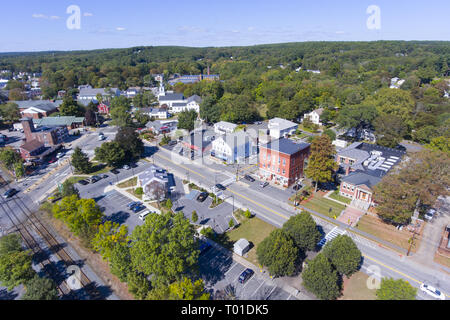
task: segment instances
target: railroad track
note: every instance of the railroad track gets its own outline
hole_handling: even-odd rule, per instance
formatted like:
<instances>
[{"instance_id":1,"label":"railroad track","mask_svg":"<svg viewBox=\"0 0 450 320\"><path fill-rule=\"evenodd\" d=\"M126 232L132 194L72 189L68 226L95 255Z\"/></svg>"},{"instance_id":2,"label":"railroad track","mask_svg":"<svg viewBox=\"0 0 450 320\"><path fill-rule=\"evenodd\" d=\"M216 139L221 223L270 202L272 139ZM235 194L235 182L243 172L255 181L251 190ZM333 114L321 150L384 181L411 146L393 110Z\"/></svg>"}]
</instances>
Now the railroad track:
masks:
<instances>
[{"instance_id":1,"label":"railroad track","mask_svg":"<svg viewBox=\"0 0 450 320\"><path fill-rule=\"evenodd\" d=\"M77 265L66 251L48 229L42 223L33 211L29 209L23 200L16 196L10 198L27 218L25 221L21 221L18 216L11 207L8 201L2 200L0 206L14 226L19 232L27 245L33 252L39 260L41 266L51 278L55 280L58 285L58 290L61 295L69 297L73 296L73 291L70 286L61 274L61 272L49 258L45 251L32 234L28 228L33 228L46 243L48 248L58 259L64 263L65 269ZM76 276L80 285L88 295L90 300L96 300L103 299L101 294L94 284L80 268L78 268L79 272ZM6 190L7 183L0 174L0 181L2 192ZM78 297L80 299L80 293L78 289Z\"/></svg>"}]
</instances>

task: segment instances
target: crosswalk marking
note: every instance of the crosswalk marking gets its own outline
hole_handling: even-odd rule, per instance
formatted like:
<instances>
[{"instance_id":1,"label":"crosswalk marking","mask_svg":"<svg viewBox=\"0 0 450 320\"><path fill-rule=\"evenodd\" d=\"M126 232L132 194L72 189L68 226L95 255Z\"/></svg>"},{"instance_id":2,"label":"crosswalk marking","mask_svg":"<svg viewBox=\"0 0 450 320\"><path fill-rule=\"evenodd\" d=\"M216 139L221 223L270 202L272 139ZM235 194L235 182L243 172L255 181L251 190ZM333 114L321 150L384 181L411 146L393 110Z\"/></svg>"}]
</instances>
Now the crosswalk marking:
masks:
<instances>
[{"instance_id":1,"label":"crosswalk marking","mask_svg":"<svg viewBox=\"0 0 450 320\"><path fill-rule=\"evenodd\" d=\"M325 237L319 241L318 245L321 246L325 245L326 243L327 242L332 240L338 236L338 235L342 235L346 233L346 230L343 230L337 227L334 227L331 231L327 233Z\"/></svg>"}]
</instances>

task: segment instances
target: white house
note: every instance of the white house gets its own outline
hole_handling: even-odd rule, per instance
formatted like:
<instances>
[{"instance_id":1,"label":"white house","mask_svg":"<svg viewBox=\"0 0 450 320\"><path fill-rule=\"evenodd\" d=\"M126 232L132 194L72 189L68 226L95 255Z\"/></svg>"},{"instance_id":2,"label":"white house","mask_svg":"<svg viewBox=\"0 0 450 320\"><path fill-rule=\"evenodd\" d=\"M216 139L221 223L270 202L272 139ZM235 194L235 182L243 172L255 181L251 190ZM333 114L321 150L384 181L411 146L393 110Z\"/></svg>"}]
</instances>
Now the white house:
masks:
<instances>
[{"instance_id":1,"label":"white house","mask_svg":"<svg viewBox=\"0 0 450 320\"><path fill-rule=\"evenodd\" d=\"M309 118L310 121L314 124L318 125L322 125L320 118L324 110L322 107L304 115L304 120Z\"/></svg>"},{"instance_id":2,"label":"white house","mask_svg":"<svg viewBox=\"0 0 450 320\"><path fill-rule=\"evenodd\" d=\"M157 108L139 108L140 112L149 116L152 117L160 119L167 119L169 116L167 109Z\"/></svg>"},{"instance_id":3,"label":"white house","mask_svg":"<svg viewBox=\"0 0 450 320\"><path fill-rule=\"evenodd\" d=\"M214 124L214 129L215 133L220 134L229 133L233 133L237 126L238 125L229 122L221 121L219 122Z\"/></svg>"},{"instance_id":4,"label":"white house","mask_svg":"<svg viewBox=\"0 0 450 320\"><path fill-rule=\"evenodd\" d=\"M247 133L241 131L236 133L227 134L223 135L216 139L212 141L211 157L212 156L225 161L228 163L242 162L251 155L253 149L252 144L251 137L246 134Z\"/></svg>"},{"instance_id":5,"label":"white house","mask_svg":"<svg viewBox=\"0 0 450 320\"><path fill-rule=\"evenodd\" d=\"M390 88L393 89L399 89L403 83L406 81L403 79L401 79L397 77L395 77L391 79L391 83Z\"/></svg>"},{"instance_id":6,"label":"white house","mask_svg":"<svg viewBox=\"0 0 450 320\"><path fill-rule=\"evenodd\" d=\"M167 171L159 167L152 165L149 169L138 175L138 186L143 188L144 194L143 200L158 200L158 196L160 201L164 200L167 196L169 191L169 179Z\"/></svg>"},{"instance_id":7,"label":"white house","mask_svg":"<svg viewBox=\"0 0 450 320\"><path fill-rule=\"evenodd\" d=\"M79 87L79 93L77 97L77 101L85 105L92 101L92 102L97 103L97 95L101 94L100 95L104 98L107 97L111 97L120 96L120 90L117 88L93 88L89 85L84 85Z\"/></svg>"},{"instance_id":8,"label":"white house","mask_svg":"<svg viewBox=\"0 0 450 320\"><path fill-rule=\"evenodd\" d=\"M158 97L160 106L166 106L169 110L169 112L174 113L179 113L184 111L195 110L198 114L200 111L200 104L202 100L199 96L195 95L192 96L187 99L180 93L176 93L168 92Z\"/></svg>"},{"instance_id":9,"label":"white house","mask_svg":"<svg viewBox=\"0 0 450 320\"><path fill-rule=\"evenodd\" d=\"M276 139L295 133L298 128L298 124L295 123L291 121L279 118L274 118L269 121L268 128L270 131L270 136Z\"/></svg>"}]
</instances>

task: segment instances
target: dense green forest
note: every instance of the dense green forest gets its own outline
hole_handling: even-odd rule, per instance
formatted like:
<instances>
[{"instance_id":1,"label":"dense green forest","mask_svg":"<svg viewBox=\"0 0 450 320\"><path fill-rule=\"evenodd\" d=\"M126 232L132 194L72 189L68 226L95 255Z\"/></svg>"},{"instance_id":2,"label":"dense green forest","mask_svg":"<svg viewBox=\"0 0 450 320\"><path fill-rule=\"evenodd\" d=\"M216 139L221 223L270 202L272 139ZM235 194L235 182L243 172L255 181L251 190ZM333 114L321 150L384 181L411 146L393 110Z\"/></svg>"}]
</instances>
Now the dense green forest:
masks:
<instances>
[{"instance_id":1,"label":"dense green forest","mask_svg":"<svg viewBox=\"0 0 450 320\"><path fill-rule=\"evenodd\" d=\"M394 146L403 138L409 138L425 144L432 143L440 148L449 137L450 99L444 97L446 91L450 91L448 79L450 75L450 42L424 42L381 41L377 42L313 42L217 48L161 47L138 47L126 49L109 49L88 51L0 54L0 70L43 72L41 85L45 98L55 97L58 90L74 88L82 84L89 84L95 87L118 87L122 89L132 86L150 86L155 84L151 74L163 73L166 79L173 74L194 74L205 73L208 65L212 73L219 73L222 81L210 82L203 81L192 85L177 84L174 89L187 95L198 94L204 98L201 108L201 116L209 121L227 120L234 122L244 122L277 116L294 120L319 107L324 107L323 121L338 124L342 127L370 127L376 131L381 144ZM400 89L389 89L393 76L406 80ZM320 70L320 74L309 73L307 69Z\"/></svg>"}]
</instances>

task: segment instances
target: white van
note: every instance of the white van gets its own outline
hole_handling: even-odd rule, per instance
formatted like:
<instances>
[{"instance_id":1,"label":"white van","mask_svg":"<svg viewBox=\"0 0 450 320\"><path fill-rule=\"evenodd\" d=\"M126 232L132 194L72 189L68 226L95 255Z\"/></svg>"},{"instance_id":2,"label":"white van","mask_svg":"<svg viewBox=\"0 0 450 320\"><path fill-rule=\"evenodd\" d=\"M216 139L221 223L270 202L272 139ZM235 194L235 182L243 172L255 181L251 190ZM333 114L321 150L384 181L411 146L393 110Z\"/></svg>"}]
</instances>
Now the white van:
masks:
<instances>
[{"instance_id":1,"label":"white van","mask_svg":"<svg viewBox=\"0 0 450 320\"><path fill-rule=\"evenodd\" d=\"M152 212L148 210L140 214L139 215L139 219L143 221L145 221L146 217L152 213Z\"/></svg>"}]
</instances>

